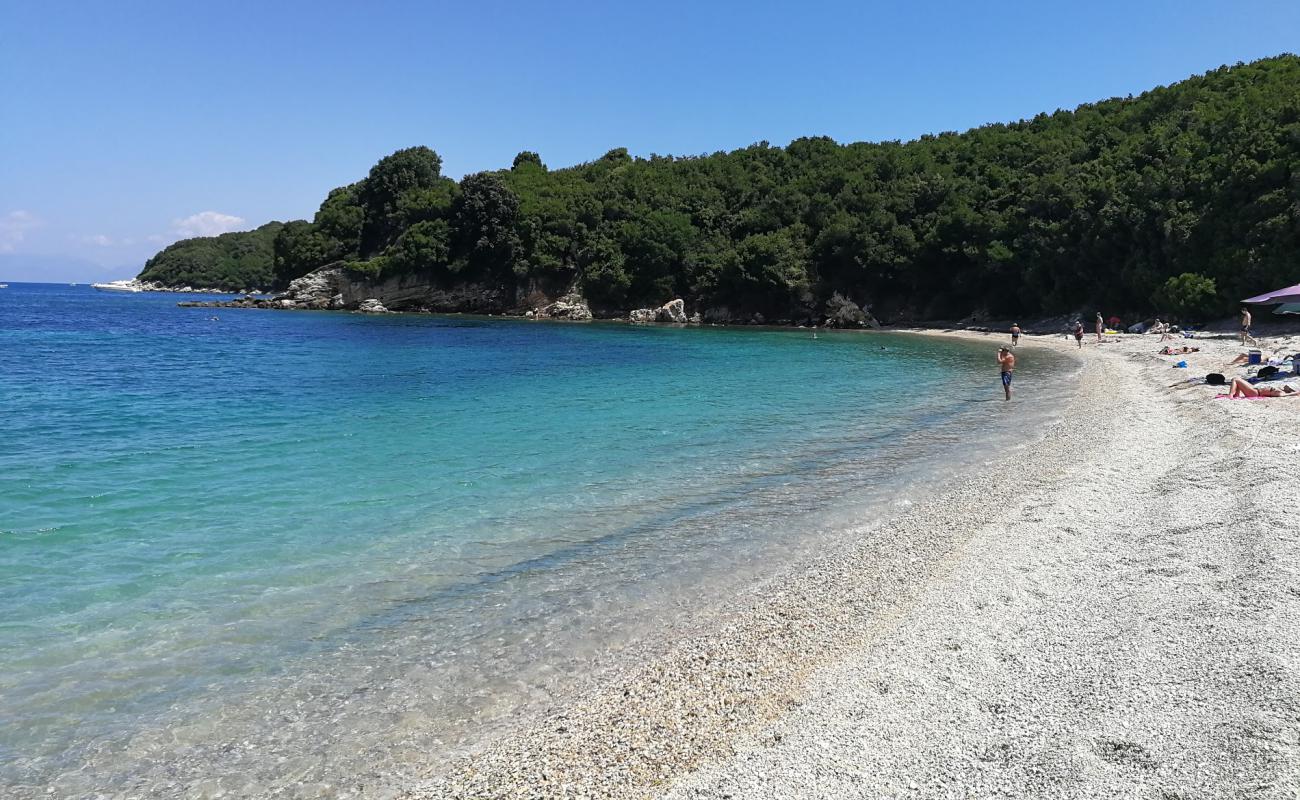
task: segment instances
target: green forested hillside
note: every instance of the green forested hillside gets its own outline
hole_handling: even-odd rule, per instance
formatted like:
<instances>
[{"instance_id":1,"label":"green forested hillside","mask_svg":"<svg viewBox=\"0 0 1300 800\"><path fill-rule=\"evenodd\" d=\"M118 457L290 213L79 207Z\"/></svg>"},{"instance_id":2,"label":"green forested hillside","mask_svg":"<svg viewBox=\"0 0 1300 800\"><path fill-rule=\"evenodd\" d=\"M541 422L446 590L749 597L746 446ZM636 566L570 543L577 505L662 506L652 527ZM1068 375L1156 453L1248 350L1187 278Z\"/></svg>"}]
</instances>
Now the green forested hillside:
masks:
<instances>
[{"instance_id":1,"label":"green forested hillside","mask_svg":"<svg viewBox=\"0 0 1300 800\"><path fill-rule=\"evenodd\" d=\"M263 289L273 285L273 244L284 223L272 222L251 231L228 233L213 237L200 237L183 240L169 246L147 261L138 279L144 281L157 281L171 287L215 288L228 290Z\"/></svg>"},{"instance_id":2,"label":"green forested hillside","mask_svg":"<svg viewBox=\"0 0 1300 800\"><path fill-rule=\"evenodd\" d=\"M384 158L359 182L331 191L312 222L289 222L275 239L275 276L279 285L322 264L343 260L357 273L378 277L413 273L438 283L489 282L523 290L561 288L578 279L594 306L611 310L655 304L680 295L692 306L794 319L813 312L835 290L890 316L952 317L983 309L995 315L1047 314L1094 307L1110 313L1138 313L1174 305L1215 314L1247 294L1300 280L1300 58L1288 55L1218 70L1130 98L1112 99L1026 120L900 142L839 144L827 138L801 138L782 148L764 144L707 156L634 158L621 148L577 167L549 170L535 152L519 153L510 169L467 176L459 184L440 175L441 158L425 147L406 149Z\"/></svg>"}]
</instances>

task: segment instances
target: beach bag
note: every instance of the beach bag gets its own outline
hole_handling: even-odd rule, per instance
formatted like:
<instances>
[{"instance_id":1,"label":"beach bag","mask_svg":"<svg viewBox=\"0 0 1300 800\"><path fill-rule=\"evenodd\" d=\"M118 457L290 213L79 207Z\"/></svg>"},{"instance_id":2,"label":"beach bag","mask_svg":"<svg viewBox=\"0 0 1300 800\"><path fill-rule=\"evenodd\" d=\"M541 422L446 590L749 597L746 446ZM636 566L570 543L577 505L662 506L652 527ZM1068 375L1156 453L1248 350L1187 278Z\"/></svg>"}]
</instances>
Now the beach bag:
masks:
<instances>
[{"instance_id":1,"label":"beach bag","mask_svg":"<svg viewBox=\"0 0 1300 800\"><path fill-rule=\"evenodd\" d=\"M1275 366L1270 365L1261 367L1256 376L1263 379L1271 378L1278 374L1280 370Z\"/></svg>"},{"instance_id":2,"label":"beach bag","mask_svg":"<svg viewBox=\"0 0 1300 800\"><path fill-rule=\"evenodd\" d=\"M1227 383L1226 378L1223 374L1217 373L1210 373L1206 375L1205 381L1208 385L1221 386Z\"/></svg>"}]
</instances>

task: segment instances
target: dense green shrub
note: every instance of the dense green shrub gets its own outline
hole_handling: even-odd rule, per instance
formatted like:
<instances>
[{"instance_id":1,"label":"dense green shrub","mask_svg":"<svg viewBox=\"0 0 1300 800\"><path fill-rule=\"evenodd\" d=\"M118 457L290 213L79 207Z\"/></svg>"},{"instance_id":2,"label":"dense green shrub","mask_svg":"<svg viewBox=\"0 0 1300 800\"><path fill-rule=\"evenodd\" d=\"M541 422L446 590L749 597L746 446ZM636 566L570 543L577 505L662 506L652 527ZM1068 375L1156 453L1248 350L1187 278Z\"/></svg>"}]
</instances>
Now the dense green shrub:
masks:
<instances>
[{"instance_id":1,"label":"dense green shrub","mask_svg":"<svg viewBox=\"0 0 1300 800\"><path fill-rule=\"evenodd\" d=\"M235 291L247 289L266 289L275 283L273 264L274 241L284 226L278 222L271 222L252 231L228 233L213 237L199 237L179 241L165 248L149 260L138 277L142 281L160 282L171 287L212 288Z\"/></svg>"},{"instance_id":2,"label":"dense green shrub","mask_svg":"<svg viewBox=\"0 0 1300 800\"><path fill-rule=\"evenodd\" d=\"M1153 298L1158 307L1172 315L1175 320L1182 322L1200 321L1227 310L1223 301L1220 297L1213 279L1193 273L1184 273L1170 278L1158 289Z\"/></svg>"}]
</instances>

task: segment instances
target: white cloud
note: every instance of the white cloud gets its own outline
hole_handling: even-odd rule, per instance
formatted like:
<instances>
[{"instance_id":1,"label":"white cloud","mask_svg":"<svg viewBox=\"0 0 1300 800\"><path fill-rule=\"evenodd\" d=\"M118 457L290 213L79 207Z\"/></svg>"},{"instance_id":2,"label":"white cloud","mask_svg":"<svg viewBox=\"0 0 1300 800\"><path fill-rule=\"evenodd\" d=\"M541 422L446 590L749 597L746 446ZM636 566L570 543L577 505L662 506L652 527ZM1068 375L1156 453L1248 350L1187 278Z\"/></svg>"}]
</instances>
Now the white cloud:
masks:
<instances>
[{"instance_id":1,"label":"white cloud","mask_svg":"<svg viewBox=\"0 0 1300 800\"><path fill-rule=\"evenodd\" d=\"M18 208L0 217L0 252L12 252L24 239L28 231L43 224L39 218L27 211Z\"/></svg>"},{"instance_id":2,"label":"white cloud","mask_svg":"<svg viewBox=\"0 0 1300 800\"><path fill-rule=\"evenodd\" d=\"M176 238L190 238L200 236L213 236L232 231L239 230L246 226L246 220L240 217L213 211L203 211L182 219L174 220L172 232Z\"/></svg>"}]
</instances>

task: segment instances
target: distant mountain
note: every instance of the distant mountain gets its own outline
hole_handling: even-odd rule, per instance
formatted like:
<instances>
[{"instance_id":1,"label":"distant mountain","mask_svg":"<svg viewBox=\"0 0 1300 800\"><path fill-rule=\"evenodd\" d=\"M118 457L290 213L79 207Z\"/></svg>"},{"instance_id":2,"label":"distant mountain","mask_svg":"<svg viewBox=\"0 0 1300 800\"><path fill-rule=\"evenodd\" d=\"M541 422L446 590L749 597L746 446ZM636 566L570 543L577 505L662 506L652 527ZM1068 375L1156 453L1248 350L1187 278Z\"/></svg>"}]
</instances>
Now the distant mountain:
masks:
<instances>
[{"instance_id":1,"label":"distant mountain","mask_svg":"<svg viewBox=\"0 0 1300 800\"><path fill-rule=\"evenodd\" d=\"M213 237L200 237L183 240L170 245L148 260L137 278L142 281L160 282L170 287L192 286L236 291L246 289L264 289L271 286L274 278L273 261L273 243L284 224L280 222L271 222L251 231L226 233Z\"/></svg>"}]
</instances>

